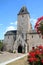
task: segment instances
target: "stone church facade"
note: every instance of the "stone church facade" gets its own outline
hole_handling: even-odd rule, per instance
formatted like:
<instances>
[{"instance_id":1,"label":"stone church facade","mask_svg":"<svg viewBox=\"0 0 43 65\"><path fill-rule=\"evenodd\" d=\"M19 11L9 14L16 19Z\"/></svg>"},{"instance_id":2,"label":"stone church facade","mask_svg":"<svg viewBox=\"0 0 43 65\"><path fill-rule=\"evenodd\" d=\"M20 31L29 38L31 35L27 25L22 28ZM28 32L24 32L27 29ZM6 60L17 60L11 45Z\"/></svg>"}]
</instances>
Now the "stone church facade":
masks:
<instances>
[{"instance_id":1,"label":"stone church facade","mask_svg":"<svg viewBox=\"0 0 43 65\"><path fill-rule=\"evenodd\" d=\"M4 41L3 42L4 46L4 50L15 50L15 51L20 53L25 52L25 53L29 52L32 48L33 46L42 45L43 45L42 41L43 43L43 39L42 39L40 34L39 36L35 30L32 30L32 26L30 22L30 15L26 7L25 6L21 8L17 16L18 16L17 19L18 17L17 24L17 30L15 30L7 31L4 36Z\"/></svg>"}]
</instances>

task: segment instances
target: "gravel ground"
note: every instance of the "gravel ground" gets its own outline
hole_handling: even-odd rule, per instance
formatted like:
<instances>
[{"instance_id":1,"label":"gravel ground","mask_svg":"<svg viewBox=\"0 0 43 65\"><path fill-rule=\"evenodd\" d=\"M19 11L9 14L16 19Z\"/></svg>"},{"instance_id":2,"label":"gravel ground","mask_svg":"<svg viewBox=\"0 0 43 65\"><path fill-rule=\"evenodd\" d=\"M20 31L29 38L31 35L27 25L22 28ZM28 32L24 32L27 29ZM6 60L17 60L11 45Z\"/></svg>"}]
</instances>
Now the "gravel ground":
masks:
<instances>
[{"instance_id":1,"label":"gravel ground","mask_svg":"<svg viewBox=\"0 0 43 65\"><path fill-rule=\"evenodd\" d=\"M2 54L0 54L0 63L2 63L7 61L18 57L23 55L24 54L18 53L14 53L16 54L7 52L2 52Z\"/></svg>"},{"instance_id":2,"label":"gravel ground","mask_svg":"<svg viewBox=\"0 0 43 65\"><path fill-rule=\"evenodd\" d=\"M6 65L29 65L29 63L27 61L27 56L26 56L22 58L14 62L14 61Z\"/></svg>"}]
</instances>

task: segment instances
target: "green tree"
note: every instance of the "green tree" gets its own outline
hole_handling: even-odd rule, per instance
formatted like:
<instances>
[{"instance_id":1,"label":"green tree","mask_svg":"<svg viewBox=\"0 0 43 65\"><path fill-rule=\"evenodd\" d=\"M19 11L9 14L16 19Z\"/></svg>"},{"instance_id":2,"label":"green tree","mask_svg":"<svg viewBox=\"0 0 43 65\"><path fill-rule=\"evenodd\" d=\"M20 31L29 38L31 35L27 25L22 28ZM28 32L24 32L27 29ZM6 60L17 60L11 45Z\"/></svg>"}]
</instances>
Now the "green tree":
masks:
<instances>
[{"instance_id":1,"label":"green tree","mask_svg":"<svg viewBox=\"0 0 43 65\"><path fill-rule=\"evenodd\" d=\"M0 52L3 46L3 44L1 40L0 41Z\"/></svg>"},{"instance_id":2,"label":"green tree","mask_svg":"<svg viewBox=\"0 0 43 65\"><path fill-rule=\"evenodd\" d=\"M41 21L39 25L38 29L41 33L43 36L43 21Z\"/></svg>"}]
</instances>

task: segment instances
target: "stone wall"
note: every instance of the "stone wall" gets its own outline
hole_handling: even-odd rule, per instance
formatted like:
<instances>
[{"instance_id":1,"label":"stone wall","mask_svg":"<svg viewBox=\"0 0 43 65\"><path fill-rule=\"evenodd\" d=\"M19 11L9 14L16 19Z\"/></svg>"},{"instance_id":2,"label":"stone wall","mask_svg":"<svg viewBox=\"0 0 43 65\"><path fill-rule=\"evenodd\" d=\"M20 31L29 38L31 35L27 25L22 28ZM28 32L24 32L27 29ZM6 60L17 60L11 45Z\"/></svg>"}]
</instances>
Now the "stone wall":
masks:
<instances>
[{"instance_id":1,"label":"stone wall","mask_svg":"<svg viewBox=\"0 0 43 65\"><path fill-rule=\"evenodd\" d=\"M35 47L39 45L43 45L43 41L42 37L37 34L28 34L27 37L27 42L29 45L29 50L31 50L33 46Z\"/></svg>"},{"instance_id":2,"label":"stone wall","mask_svg":"<svg viewBox=\"0 0 43 65\"><path fill-rule=\"evenodd\" d=\"M18 34L23 33L25 33L29 32L30 26L30 19L28 14L24 15L26 14L22 15L19 15L18 18L17 28ZM20 32L21 33L19 33L19 32Z\"/></svg>"},{"instance_id":3,"label":"stone wall","mask_svg":"<svg viewBox=\"0 0 43 65\"><path fill-rule=\"evenodd\" d=\"M5 48L5 50L10 50L10 49L13 50L13 45L14 45L14 35L8 35L4 37L4 41L3 41L4 46L6 46L4 47ZM6 48L5 47L6 47Z\"/></svg>"}]
</instances>

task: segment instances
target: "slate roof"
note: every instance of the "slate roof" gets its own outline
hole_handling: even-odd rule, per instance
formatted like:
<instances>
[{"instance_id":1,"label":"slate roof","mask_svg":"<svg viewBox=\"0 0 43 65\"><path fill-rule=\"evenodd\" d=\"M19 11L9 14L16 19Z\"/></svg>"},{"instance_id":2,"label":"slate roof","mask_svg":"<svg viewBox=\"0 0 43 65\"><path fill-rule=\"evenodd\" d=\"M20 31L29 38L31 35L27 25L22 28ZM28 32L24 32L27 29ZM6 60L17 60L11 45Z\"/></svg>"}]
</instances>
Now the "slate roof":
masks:
<instances>
[{"instance_id":1,"label":"slate roof","mask_svg":"<svg viewBox=\"0 0 43 65\"><path fill-rule=\"evenodd\" d=\"M9 30L11 31L7 31L5 34L5 36L8 35L16 35L17 31L18 30Z\"/></svg>"},{"instance_id":2,"label":"slate roof","mask_svg":"<svg viewBox=\"0 0 43 65\"><path fill-rule=\"evenodd\" d=\"M8 31L5 33L5 37L7 35L16 35L17 34L17 30L10 30L12 31ZM36 30L30 30L28 34L37 34Z\"/></svg>"},{"instance_id":3,"label":"slate roof","mask_svg":"<svg viewBox=\"0 0 43 65\"><path fill-rule=\"evenodd\" d=\"M29 14L28 10L27 10L26 6L23 6L20 10L18 14L19 15L25 14Z\"/></svg>"}]
</instances>

